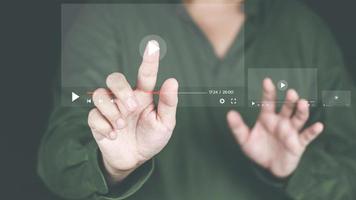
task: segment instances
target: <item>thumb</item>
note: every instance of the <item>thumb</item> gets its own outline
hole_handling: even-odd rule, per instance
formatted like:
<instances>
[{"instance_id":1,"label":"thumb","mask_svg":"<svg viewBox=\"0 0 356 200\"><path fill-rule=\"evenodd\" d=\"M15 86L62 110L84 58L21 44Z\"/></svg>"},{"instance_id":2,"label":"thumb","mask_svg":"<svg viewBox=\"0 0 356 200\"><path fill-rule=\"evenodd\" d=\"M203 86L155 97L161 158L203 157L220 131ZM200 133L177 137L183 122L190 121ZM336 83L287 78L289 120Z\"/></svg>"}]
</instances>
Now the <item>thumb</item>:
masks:
<instances>
[{"instance_id":1,"label":"thumb","mask_svg":"<svg viewBox=\"0 0 356 200\"><path fill-rule=\"evenodd\" d=\"M250 130L249 128L244 122L241 116L238 112L232 110L230 111L229 111L227 115L227 119L229 126L233 133L236 139L239 143L241 145L242 145L247 141L249 134Z\"/></svg>"},{"instance_id":2,"label":"thumb","mask_svg":"<svg viewBox=\"0 0 356 200\"><path fill-rule=\"evenodd\" d=\"M178 101L178 83L176 79L172 78L169 78L171 79L166 80L161 87L159 94L159 100L158 104L157 113L158 117L162 122L164 124L168 127L173 129L175 125L176 117L176 112Z\"/></svg>"}]
</instances>

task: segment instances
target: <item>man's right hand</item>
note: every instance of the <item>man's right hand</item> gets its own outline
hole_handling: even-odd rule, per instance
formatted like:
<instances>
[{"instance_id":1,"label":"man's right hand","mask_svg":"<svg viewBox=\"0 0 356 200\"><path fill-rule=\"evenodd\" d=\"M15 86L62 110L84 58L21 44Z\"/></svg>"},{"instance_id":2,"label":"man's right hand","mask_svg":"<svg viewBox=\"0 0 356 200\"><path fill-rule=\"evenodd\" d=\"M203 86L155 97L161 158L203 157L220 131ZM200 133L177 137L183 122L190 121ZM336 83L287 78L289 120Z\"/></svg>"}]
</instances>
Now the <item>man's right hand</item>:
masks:
<instances>
[{"instance_id":1,"label":"man's right hand","mask_svg":"<svg viewBox=\"0 0 356 200\"><path fill-rule=\"evenodd\" d=\"M159 63L159 44L155 41L150 41L147 45L143 56L143 60L138 72L137 87L134 91L122 73L113 73L108 76L106 81L108 89L97 89L93 94L93 101L96 107L90 111L88 118L88 123L102 154L103 162L112 183L118 183L139 166L154 156L162 150L168 142L175 126L176 116L178 84L175 79L169 79L164 82L159 92L159 101L156 109L153 99L153 92L156 82ZM111 102L111 96L114 96L114 102Z\"/></svg>"}]
</instances>

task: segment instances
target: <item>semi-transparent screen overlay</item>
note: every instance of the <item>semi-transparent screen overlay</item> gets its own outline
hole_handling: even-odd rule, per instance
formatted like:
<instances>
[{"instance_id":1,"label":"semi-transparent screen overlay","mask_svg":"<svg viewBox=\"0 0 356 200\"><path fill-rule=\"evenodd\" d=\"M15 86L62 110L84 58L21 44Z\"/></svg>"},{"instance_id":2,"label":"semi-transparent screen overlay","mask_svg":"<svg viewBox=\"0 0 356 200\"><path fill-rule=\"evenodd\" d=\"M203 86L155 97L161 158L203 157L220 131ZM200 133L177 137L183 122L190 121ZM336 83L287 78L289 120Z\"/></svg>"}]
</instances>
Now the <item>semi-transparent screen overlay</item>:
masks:
<instances>
[{"instance_id":1,"label":"semi-transparent screen overlay","mask_svg":"<svg viewBox=\"0 0 356 200\"><path fill-rule=\"evenodd\" d=\"M105 83L106 77L112 72L122 72L133 88L135 88L137 74L145 47L148 41L155 40L159 43L160 53L160 62L156 87L152 93L157 95L164 80L173 77L179 81L179 106L244 106L246 97L245 84L246 72L244 62L244 28L239 32L234 43L230 48L230 55L225 59L221 60L214 55L214 51L208 40L195 24L182 4L62 4L62 53L61 66L62 106L91 106L92 102L91 95L96 88L106 87ZM203 4L200 6L216 6Z\"/></svg>"},{"instance_id":2,"label":"semi-transparent screen overlay","mask_svg":"<svg viewBox=\"0 0 356 200\"><path fill-rule=\"evenodd\" d=\"M254 28L246 21L222 59L217 56L208 38L196 24L183 4L129 4L111 3L109 4L62 4L61 65L61 102L63 106L93 106L92 95L97 88L106 88L106 79L109 74L116 72L123 73L134 90L138 72L146 45L149 41L154 40L159 43L160 59L156 88L151 93L157 98L162 83L167 79L172 77L177 79L179 83L179 106L207 107L211 106L246 107L259 107L267 103L261 101L262 93L262 80L267 77L271 78L276 87L277 93L277 98L274 103L281 104L285 102L285 94L288 89L295 89L301 97L309 101L310 107L319 105L324 107L347 106L351 105L351 92L346 90L340 91L324 91L325 88L318 88L318 66L313 67L267 66L255 66L251 63L257 58L245 55L245 47L249 45L246 34ZM199 6L219 6L219 4L202 4ZM112 96L113 102L116 96Z\"/></svg>"}]
</instances>

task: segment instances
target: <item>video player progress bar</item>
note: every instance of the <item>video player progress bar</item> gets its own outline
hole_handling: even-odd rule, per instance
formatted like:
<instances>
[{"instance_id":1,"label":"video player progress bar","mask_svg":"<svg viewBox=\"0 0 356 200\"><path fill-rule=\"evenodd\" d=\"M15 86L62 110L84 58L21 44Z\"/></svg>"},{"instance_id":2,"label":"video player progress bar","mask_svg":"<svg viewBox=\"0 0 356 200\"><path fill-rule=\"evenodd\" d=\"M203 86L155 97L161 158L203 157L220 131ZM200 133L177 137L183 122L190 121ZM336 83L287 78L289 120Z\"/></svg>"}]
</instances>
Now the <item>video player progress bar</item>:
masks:
<instances>
[{"instance_id":1,"label":"video player progress bar","mask_svg":"<svg viewBox=\"0 0 356 200\"><path fill-rule=\"evenodd\" d=\"M250 102L259 103L295 103L297 102L288 101L284 101L277 100L273 101L252 101ZM317 101L311 100L307 100L307 102L311 103L315 103Z\"/></svg>"},{"instance_id":2,"label":"video player progress bar","mask_svg":"<svg viewBox=\"0 0 356 200\"><path fill-rule=\"evenodd\" d=\"M208 92L200 91L180 91L179 90L178 95L206 95L210 94ZM158 94L161 92L159 91L143 91L143 92L151 94ZM93 96L93 92L87 92L87 94L91 96L92 94ZM109 91L107 92L109 95L113 95L113 93Z\"/></svg>"},{"instance_id":3,"label":"video player progress bar","mask_svg":"<svg viewBox=\"0 0 356 200\"><path fill-rule=\"evenodd\" d=\"M210 94L207 92L192 92L194 91L190 92L186 91L187 92L182 91L180 92L178 92L178 94L187 95L194 94L192 95L196 94L195 95Z\"/></svg>"}]
</instances>

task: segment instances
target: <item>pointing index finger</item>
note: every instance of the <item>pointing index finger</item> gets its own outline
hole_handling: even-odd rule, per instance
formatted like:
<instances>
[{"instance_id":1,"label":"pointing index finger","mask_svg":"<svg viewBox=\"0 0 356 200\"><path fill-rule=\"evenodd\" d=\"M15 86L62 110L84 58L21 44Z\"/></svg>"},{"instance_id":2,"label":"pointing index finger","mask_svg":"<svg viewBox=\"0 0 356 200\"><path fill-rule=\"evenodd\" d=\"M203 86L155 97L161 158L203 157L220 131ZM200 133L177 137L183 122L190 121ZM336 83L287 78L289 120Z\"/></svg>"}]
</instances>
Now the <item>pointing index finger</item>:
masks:
<instances>
[{"instance_id":1,"label":"pointing index finger","mask_svg":"<svg viewBox=\"0 0 356 200\"><path fill-rule=\"evenodd\" d=\"M160 51L159 44L156 40L150 40L147 44L144 53L142 62L138 71L137 85L137 89L145 91L153 91L156 83L158 70L159 62L159 56L160 58L159 51Z\"/></svg>"}]
</instances>

